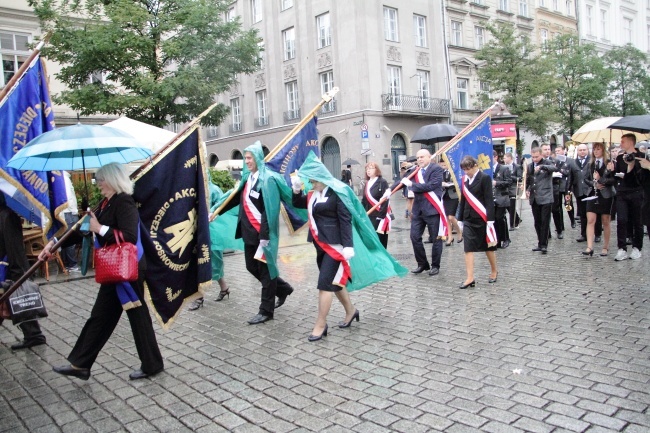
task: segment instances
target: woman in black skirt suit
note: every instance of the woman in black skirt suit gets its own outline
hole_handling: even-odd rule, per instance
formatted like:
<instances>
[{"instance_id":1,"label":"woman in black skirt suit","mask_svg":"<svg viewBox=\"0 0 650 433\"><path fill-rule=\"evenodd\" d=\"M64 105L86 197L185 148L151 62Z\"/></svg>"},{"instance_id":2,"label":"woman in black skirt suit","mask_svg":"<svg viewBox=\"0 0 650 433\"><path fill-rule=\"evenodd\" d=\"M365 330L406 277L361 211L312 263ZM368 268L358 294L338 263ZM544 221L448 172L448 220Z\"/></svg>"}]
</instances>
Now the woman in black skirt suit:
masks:
<instances>
[{"instance_id":1,"label":"woman in black skirt suit","mask_svg":"<svg viewBox=\"0 0 650 433\"><path fill-rule=\"evenodd\" d=\"M375 162L370 162L365 165L366 173L366 182L363 196L361 201L366 211L370 210L376 204L385 196L388 198L377 208L376 208L368 215L378 235L380 242L387 249L388 235L391 228L391 215L389 201L391 191L387 181L381 176L381 171Z\"/></svg>"},{"instance_id":2,"label":"woman in black skirt suit","mask_svg":"<svg viewBox=\"0 0 650 433\"><path fill-rule=\"evenodd\" d=\"M496 255L496 233L494 227L494 204L491 177L480 171L476 160L470 155L463 157L460 165L465 173L464 184L459 206L459 225L463 231L465 259L467 278L458 288L465 289L469 287L475 287L474 268L474 252L485 251L491 270L489 283L496 283L498 274ZM493 240L488 245L487 237L489 231Z\"/></svg>"},{"instance_id":3,"label":"woman in black skirt suit","mask_svg":"<svg viewBox=\"0 0 650 433\"><path fill-rule=\"evenodd\" d=\"M600 256L607 256L611 233L610 223L611 219L611 211L614 195L614 190L615 178L614 173L615 169L613 163L609 160L609 155L603 142L595 142L592 148L592 156L587 178L585 180L586 183L591 185L593 189L591 196L596 198L586 201L587 227L587 249L581 253L584 255L593 256L593 246L595 234L595 225L597 220L597 216L601 215L604 238L604 243Z\"/></svg>"},{"instance_id":4,"label":"woman in black skirt suit","mask_svg":"<svg viewBox=\"0 0 650 433\"><path fill-rule=\"evenodd\" d=\"M452 181L451 173L448 168L448 165L446 161L441 161L439 165L444 169L442 187L443 185L443 202L445 211L447 215L447 218L452 228L452 232L455 231L458 237L457 241L458 243L463 242L462 233L457 223L456 214L459 202L459 200L454 183ZM450 246L454 243L454 237L450 231L447 241L445 245Z\"/></svg>"},{"instance_id":5,"label":"woman in black skirt suit","mask_svg":"<svg viewBox=\"0 0 650 433\"><path fill-rule=\"evenodd\" d=\"M117 163L110 163L100 168L96 173L96 180L101 193L104 197L96 214L90 213L90 229L97 237L98 241L102 246L116 243L114 230L120 230L126 242L134 243L138 242L139 216L136 205L131 195L133 191L133 184L122 165ZM90 377L90 371L99 353L112 334L120 319L123 307L118 297L115 284L101 284L89 318L84 326L78 339L68 358L70 364L52 368L57 373L86 380ZM162 371L164 367L161 353L158 346L151 319L144 297L144 283L146 267L144 254L139 262L137 280L129 282L140 301L141 305L126 310L140 361L142 365L128 376L132 380L146 378ZM63 247L77 243L81 240L80 232L75 232L63 243ZM54 241L50 241L44 248L43 258L50 254Z\"/></svg>"}]
</instances>

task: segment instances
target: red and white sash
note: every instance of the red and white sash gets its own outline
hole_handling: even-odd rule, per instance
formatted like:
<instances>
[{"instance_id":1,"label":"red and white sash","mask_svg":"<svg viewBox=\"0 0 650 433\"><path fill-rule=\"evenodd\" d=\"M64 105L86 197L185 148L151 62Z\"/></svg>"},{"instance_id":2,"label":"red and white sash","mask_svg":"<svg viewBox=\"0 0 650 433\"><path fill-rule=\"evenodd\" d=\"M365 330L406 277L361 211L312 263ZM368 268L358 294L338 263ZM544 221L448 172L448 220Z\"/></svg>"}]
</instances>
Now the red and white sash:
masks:
<instances>
[{"instance_id":1,"label":"red and white sash","mask_svg":"<svg viewBox=\"0 0 650 433\"><path fill-rule=\"evenodd\" d=\"M470 192L467 184L468 180L467 176L463 176L463 194L466 200L470 205L479 215L487 224L487 212L485 206ZM486 237L488 244L497 243L497 237L495 229L489 225L487 225L486 230Z\"/></svg>"},{"instance_id":2,"label":"red and white sash","mask_svg":"<svg viewBox=\"0 0 650 433\"><path fill-rule=\"evenodd\" d=\"M318 230L312 214L313 207L316 201L317 197L311 190L308 194L308 210L309 226L310 232L315 242L332 258L340 263L340 264L332 284L342 287L345 287L347 283L351 278L351 270L348 262L342 255L343 246L339 244L332 245L321 241L318 237Z\"/></svg>"},{"instance_id":3,"label":"red and white sash","mask_svg":"<svg viewBox=\"0 0 650 433\"><path fill-rule=\"evenodd\" d=\"M440 218L439 229L437 237L441 239L445 239L448 235L449 232L448 227L448 223L443 203L433 191L425 192L424 195L428 201L432 204L438 213ZM422 175L422 171L418 170L415 176L418 183L424 184L425 182Z\"/></svg>"},{"instance_id":4,"label":"red and white sash","mask_svg":"<svg viewBox=\"0 0 650 433\"><path fill-rule=\"evenodd\" d=\"M250 198L250 194L252 189L253 183L250 176L244 188L244 199L242 203L246 215L253 228L259 233L261 229L261 225L262 215ZM263 262L266 263L266 260L262 246L258 246L257 250L254 256L254 258Z\"/></svg>"},{"instance_id":5,"label":"red and white sash","mask_svg":"<svg viewBox=\"0 0 650 433\"><path fill-rule=\"evenodd\" d=\"M387 210L386 216L380 221L376 231L382 234L387 234L391 229L392 225L392 221L390 217L392 210L389 202ZM375 207L380 202L371 195L370 190L372 186L370 182L367 182L365 189L365 196L367 201L377 210L379 210L379 207Z\"/></svg>"}]
</instances>

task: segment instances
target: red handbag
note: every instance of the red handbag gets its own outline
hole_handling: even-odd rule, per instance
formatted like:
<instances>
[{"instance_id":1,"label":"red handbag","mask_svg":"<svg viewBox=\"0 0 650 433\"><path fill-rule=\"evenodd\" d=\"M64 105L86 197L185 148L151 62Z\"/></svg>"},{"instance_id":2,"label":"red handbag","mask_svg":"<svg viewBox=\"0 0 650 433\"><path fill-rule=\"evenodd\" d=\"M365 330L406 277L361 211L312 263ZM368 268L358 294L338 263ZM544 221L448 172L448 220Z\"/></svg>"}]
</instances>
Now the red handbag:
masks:
<instances>
[{"instance_id":1,"label":"red handbag","mask_svg":"<svg viewBox=\"0 0 650 433\"><path fill-rule=\"evenodd\" d=\"M101 284L113 284L128 281L133 281L138 279L138 268L137 247L135 244L124 241L122 232L119 230L113 230L116 243L99 248L94 250L95 274L95 281Z\"/></svg>"}]
</instances>

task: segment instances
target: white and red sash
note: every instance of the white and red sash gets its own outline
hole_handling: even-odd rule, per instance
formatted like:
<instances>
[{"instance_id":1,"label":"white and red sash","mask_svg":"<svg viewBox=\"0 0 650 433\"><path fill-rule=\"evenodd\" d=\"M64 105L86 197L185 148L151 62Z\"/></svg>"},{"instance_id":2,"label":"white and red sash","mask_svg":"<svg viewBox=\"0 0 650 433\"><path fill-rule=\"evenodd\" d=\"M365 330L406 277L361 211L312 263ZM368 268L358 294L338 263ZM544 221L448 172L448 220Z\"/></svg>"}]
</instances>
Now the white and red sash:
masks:
<instances>
[{"instance_id":1,"label":"white and red sash","mask_svg":"<svg viewBox=\"0 0 650 433\"><path fill-rule=\"evenodd\" d=\"M376 231L382 234L387 234L391 229L392 225L392 221L390 217L392 210L389 203L385 217L380 221ZM371 204L374 209L379 210L379 207L376 207L380 201L377 200L371 195L370 190L374 184L369 181L366 185L365 192L365 196L367 201ZM379 178L375 178L376 181Z\"/></svg>"},{"instance_id":2,"label":"white and red sash","mask_svg":"<svg viewBox=\"0 0 650 433\"><path fill-rule=\"evenodd\" d=\"M339 244L332 245L321 241L318 237L318 230L312 214L313 207L318 197L319 196L312 191L308 192L308 204L307 208L308 210L309 226L310 232L315 242L332 258L340 263L339 267L332 284L342 287L345 287L347 283L351 278L351 270L348 262L342 255L343 246Z\"/></svg>"},{"instance_id":3,"label":"white and red sash","mask_svg":"<svg viewBox=\"0 0 650 433\"><path fill-rule=\"evenodd\" d=\"M487 212L485 206L470 192L467 184L468 180L467 176L464 176L463 181L463 194L466 200L470 205L479 215L487 224ZM488 244L492 244L497 242L497 237L495 229L489 225L487 225L486 230L486 237Z\"/></svg>"},{"instance_id":4,"label":"white and red sash","mask_svg":"<svg viewBox=\"0 0 650 433\"><path fill-rule=\"evenodd\" d=\"M425 192L424 195L428 201L432 204L438 213L440 218L439 229L437 237L441 239L445 239L449 233L448 228L448 223L443 203L433 191ZM418 183L424 184L425 182L422 175L422 171L418 170L415 176Z\"/></svg>"},{"instance_id":5,"label":"white and red sash","mask_svg":"<svg viewBox=\"0 0 650 433\"><path fill-rule=\"evenodd\" d=\"M252 178L250 176L244 189L244 199L242 203L246 215L253 228L259 233L261 229L261 225L262 215L250 198L250 194L253 186ZM266 263L266 260L262 246L258 246L257 250L254 256L254 258L263 262Z\"/></svg>"}]
</instances>

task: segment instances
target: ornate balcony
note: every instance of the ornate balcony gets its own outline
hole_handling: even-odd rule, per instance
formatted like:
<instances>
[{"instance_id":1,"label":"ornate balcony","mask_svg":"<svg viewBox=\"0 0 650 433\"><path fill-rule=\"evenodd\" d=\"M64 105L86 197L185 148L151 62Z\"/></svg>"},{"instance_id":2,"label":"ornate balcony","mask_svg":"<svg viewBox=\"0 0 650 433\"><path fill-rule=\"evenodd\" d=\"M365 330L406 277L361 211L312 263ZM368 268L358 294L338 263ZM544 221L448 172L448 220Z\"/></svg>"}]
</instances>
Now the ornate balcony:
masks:
<instances>
[{"instance_id":1,"label":"ornate balcony","mask_svg":"<svg viewBox=\"0 0 650 433\"><path fill-rule=\"evenodd\" d=\"M434 98L426 98L418 96L395 94L382 94L382 109L385 115L390 115L410 117L450 117L450 101L446 99Z\"/></svg>"},{"instance_id":2,"label":"ornate balcony","mask_svg":"<svg viewBox=\"0 0 650 433\"><path fill-rule=\"evenodd\" d=\"M300 110L298 107L297 109L284 112L283 111L283 115L284 123L290 123L301 120Z\"/></svg>"}]
</instances>

